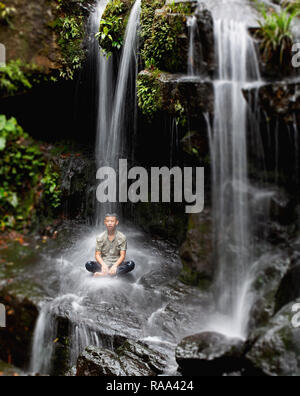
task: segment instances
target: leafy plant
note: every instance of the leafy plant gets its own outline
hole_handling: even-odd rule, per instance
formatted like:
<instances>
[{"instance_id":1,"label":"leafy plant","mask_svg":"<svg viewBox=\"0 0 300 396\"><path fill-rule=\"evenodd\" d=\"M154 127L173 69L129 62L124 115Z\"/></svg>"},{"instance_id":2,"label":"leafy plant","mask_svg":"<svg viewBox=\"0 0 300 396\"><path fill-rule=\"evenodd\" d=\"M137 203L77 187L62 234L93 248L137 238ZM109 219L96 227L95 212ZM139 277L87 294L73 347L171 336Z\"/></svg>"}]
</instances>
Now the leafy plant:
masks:
<instances>
[{"instance_id":1,"label":"leafy plant","mask_svg":"<svg viewBox=\"0 0 300 396\"><path fill-rule=\"evenodd\" d=\"M0 93L9 95L17 92L20 90L26 90L32 88L32 85L23 70L26 65L20 60L12 60L5 66L0 67Z\"/></svg>"},{"instance_id":2,"label":"leafy plant","mask_svg":"<svg viewBox=\"0 0 300 396\"><path fill-rule=\"evenodd\" d=\"M29 224L34 212L35 206L41 197L52 207L55 208L59 205L59 177L57 173L53 172L45 156L38 145L29 137L18 124L15 118L7 119L5 115L0 115L0 219L0 227L2 231L9 228L21 229ZM41 178L44 172L44 180Z\"/></svg>"},{"instance_id":3,"label":"leafy plant","mask_svg":"<svg viewBox=\"0 0 300 396\"><path fill-rule=\"evenodd\" d=\"M44 186L45 191L45 195L46 195L48 200L51 204L53 208L58 208L61 204L61 200L60 177L58 173L54 170L52 168L51 164L47 164L45 171L44 176L41 182Z\"/></svg>"},{"instance_id":4,"label":"leafy plant","mask_svg":"<svg viewBox=\"0 0 300 396\"><path fill-rule=\"evenodd\" d=\"M276 54L278 54L280 63L282 65L284 53L292 49L293 35L291 29L291 24L294 18L300 14L298 10L289 13L290 8L284 9L279 13L272 11L271 14L268 13L264 4L258 3L258 7L262 15L263 19L258 21L260 26L260 28L256 35L261 39L260 47L262 52L263 58L267 61Z\"/></svg>"},{"instance_id":5,"label":"leafy plant","mask_svg":"<svg viewBox=\"0 0 300 396\"><path fill-rule=\"evenodd\" d=\"M125 2L121 0L113 0L108 3L101 20L99 31L96 35L99 41L100 46L105 54L109 57L115 50L119 50L123 46L124 35L126 27L128 20L128 12L130 8L133 3L133 0Z\"/></svg>"},{"instance_id":6,"label":"leafy plant","mask_svg":"<svg viewBox=\"0 0 300 396\"><path fill-rule=\"evenodd\" d=\"M146 38L141 54L146 67L150 69L152 67L171 72L177 72L181 70L183 60L181 55L182 51L180 40L181 35L185 33L186 29L186 22L183 16L179 14L170 15L164 7L163 10L159 15L154 14L151 30L143 34Z\"/></svg>"},{"instance_id":7,"label":"leafy plant","mask_svg":"<svg viewBox=\"0 0 300 396\"><path fill-rule=\"evenodd\" d=\"M176 3L175 0L173 0L173 1L165 6L165 9L169 12L174 13L178 13L182 14L189 15L192 13L192 7L191 3Z\"/></svg>"},{"instance_id":8,"label":"leafy plant","mask_svg":"<svg viewBox=\"0 0 300 396\"><path fill-rule=\"evenodd\" d=\"M8 7L2 2L0 2L0 21L2 24L6 24L11 25L11 20L16 13L16 9L13 7Z\"/></svg>"},{"instance_id":9,"label":"leafy plant","mask_svg":"<svg viewBox=\"0 0 300 396\"><path fill-rule=\"evenodd\" d=\"M151 121L156 112L160 109L162 104L161 91L160 85L157 79L160 70L157 70L152 72L148 72L145 74L139 74L137 82L137 87L138 105L144 115Z\"/></svg>"},{"instance_id":10,"label":"leafy plant","mask_svg":"<svg viewBox=\"0 0 300 396\"><path fill-rule=\"evenodd\" d=\"M82 47L82 43L84 38L84 31L83 16L63 16L56 19L50 26L57 32L58 36L58 45L60 46L63 58L62 60L63 68L60 73L61 77L68 79L73 79L74 75L74 72L80 68L85 55Z\"/></svg>"}]
</instances>

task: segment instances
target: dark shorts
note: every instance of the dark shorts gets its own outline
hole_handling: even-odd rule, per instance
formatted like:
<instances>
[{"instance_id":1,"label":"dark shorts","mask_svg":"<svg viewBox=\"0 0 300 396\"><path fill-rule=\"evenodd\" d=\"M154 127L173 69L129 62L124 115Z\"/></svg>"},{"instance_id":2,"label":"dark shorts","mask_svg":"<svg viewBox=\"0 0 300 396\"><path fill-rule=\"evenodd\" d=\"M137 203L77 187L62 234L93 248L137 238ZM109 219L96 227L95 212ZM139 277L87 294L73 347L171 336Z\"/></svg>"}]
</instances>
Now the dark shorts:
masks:
<instances>
[{"instance_id":1,"label":"dark shorts","mask_svg":"<svg viewBox=\"0 0 300 396\"><path fill-rule=\"evenodd\" d=\"M122 263L122 264L118 266L116 275L122 275L130 272L134 270L135 266L135 263L132 261L126 261ZM94 261L90 261L85 265L87 270L88 271L92 273L101 272L102 268L100 264L98 262Z\"/></svg>"}]
</instances>

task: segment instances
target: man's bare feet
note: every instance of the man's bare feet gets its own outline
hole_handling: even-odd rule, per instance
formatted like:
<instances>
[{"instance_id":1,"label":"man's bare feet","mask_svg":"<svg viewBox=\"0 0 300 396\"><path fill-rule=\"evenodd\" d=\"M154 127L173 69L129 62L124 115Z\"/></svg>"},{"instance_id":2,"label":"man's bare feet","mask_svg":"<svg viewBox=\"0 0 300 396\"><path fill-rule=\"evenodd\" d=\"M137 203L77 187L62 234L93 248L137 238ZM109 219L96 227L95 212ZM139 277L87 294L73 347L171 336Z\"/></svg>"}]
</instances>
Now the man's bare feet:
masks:
<instances>
[{"instance_id":1,"label":"man's bare feet","mask_svg":"<svg viewBox=\"0 0 300 396\"><path fill-rule=\"evenodd\" d=\"M94 274L94 275L95 278L99 277L103 277L107 275L107 273L100 272L102 273L98 272Z\"/></svg>"}]
</instances>

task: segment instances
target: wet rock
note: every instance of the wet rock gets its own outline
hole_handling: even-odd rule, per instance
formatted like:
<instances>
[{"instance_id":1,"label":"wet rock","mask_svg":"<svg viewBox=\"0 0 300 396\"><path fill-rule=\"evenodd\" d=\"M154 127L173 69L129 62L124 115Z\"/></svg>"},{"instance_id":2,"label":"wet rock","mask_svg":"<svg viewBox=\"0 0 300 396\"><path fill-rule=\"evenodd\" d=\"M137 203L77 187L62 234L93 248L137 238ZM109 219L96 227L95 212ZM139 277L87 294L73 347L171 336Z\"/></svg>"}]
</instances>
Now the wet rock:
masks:
<instances>
[{"instance_id":1,"label":"wet rock","mask_svg":"<svg viewBox=\"0 0 300 396\"><path fill-rule=\"evenodd\" d=\"M172 115L176 115L178 110L175 105L176 103L180 103L190 118L199 118L199 113L203 112L213 114L214 104L214 90L212 82L184 78L181 75L162 73L157 76L161 88L162 96L162 109ZM140 73L148 73L146 70Z\"/></svg>"},{"instance_id":2,"label":"wet rock","mask_svg":"<svg viewBox=\"0 0 300 396\"><path fill-rule=\"evenodd\" d=\"M7 318L6 328L0 330L0 359L6 362L10 362L19 367L24 367L28 362L30 357L31 341L35 325L38 315L38 306L42 292L40 288L32 282L25 280L14 281L0 289L0 303L4 304L6 308Z\"/></svg>"},{"instance_id":3,"label":"wet rock","mask_svg":"<svg viewBox=\"0 0 300 396\"><path fill-rule=\"evenodd\" d=\"M212 220L210 211L206 208L202 213L189 215L189 225L186 239L180 250L180 255L184 266L181 275L181 280L186 283L197 286L198 285L202 285L206 281L210 282L212 279L214 271L213 264L213 254L212 231Z\"/></svg>"},{"instance_id":4,"label":"wet rock","mask_svg":"<svg viewBox=\"0 0 300 396\"><path fill-rule=\"evenodd\" d=\"M126 374L121 364L117 355L113 352L109 350L105 349L102 350L98 348L90 346L84 351L78 359L77 364L77 376L125 376Z\"/></svg>"},{"instance_id":5,"label":"wet rock","mask_svg":"<svg viewBox=\"0 0 300 396\"><path fill-rule=\"evenodd\" d=\"M61 187L63 207L62 209L65 216L69 218L91 217L94 216L94 177L96 170L96 165L94 160L90 153L78 153L65 156L61 156L54 159L60 169L61 179Z\"/></svg>"},{"instance_id":6,"label":"wet rock","mask_svg":"<svg viewBox=\"0 0 300 396\"><path fill-rule=\"evenodd\" d=\"M214 50L214 27L212 15L210 11L205 8L205 3L200 3L195 13L197 19L198 35L198 41L196 37L196 41L195 43L197 52L202 54L202 65L197 66L199 70L203 69L207 71L209 75L213 76L214 71L216 67L215 57Z\"/></svg>"},{"instance_id":7,"label":"wet rock","mask_svg":"<svg viewBox=\"0 0 300 396\"><path fill-rule=\"evenodd\" d=\"M156 374L162 374L166 366L166 358L161 354L148 347L144 344L128 339L122 346L118 348L116 352L118 353L122 362L126 363L126 360L133 360L135 365L147 365L147 371L151 370ZM125 370L128 372L128 369Z\"/></svg>"},{"instance_id":8,"label":"wet rock","mask_svg":"<svg viewBox=\"0 0 300 396\"><path fill-rule=\"evenodd\" d=\"M176 352L176 360L183 375L212 376L237 371L241 368L241 361L244 350L244 343L241 339L233 338L229 338L222 334L210 332L201 333L186 337L177 345Z\"/></svg>"},{"instance_id":9,"label":"wet rock","mask_svg":"<svg viewBox=\"0 0 300 396\"><path fill-rule=\"evenodd\" d=\"M295 303L299 303L300 300L296 300L282 308L264 329L259 331L261 334L251 349L246 356L247 360L266 375L271 376L300 376L300 334L299 329L292 326L292 320L294 313L292 312L292 308Z\"/></svg>"},{"instance_id":10,"label":"wet rock","mask_svg":"<svg viewBox=\"0 0 300 396\"><path fill-rule=\"evenodd\" d=\"M256 265L258 269L255 274L255 280L252 287L255 298L255 303L251 306L249 326L251 330L252 330L258 327L265 326L275 313L276 299L276 295L281 282L290 267L290 258L285 254L279 252L271 255L267 254L262 255Z\"/></svg>"},{"instance_id":11,"label":"wet rock","mask_svg":"<svg viewBox=\"0 0 300 396\"><path fill-rule=\"evenodd\" d=\"M162 355L161 355L142 344L131 340L127 340L114 352L108 349L98 348L90 346L84 351L78 359L76 376L107 376L111 375L116 376L152 376L163 372L166 362Z\"/></svg>"},{"instance_id":12,"label":"wet rock","mask_svg":"<svg viewBox=\"0 0 300 396\"><path fill-rule=\"evenodd\" d=\"M134 224L138 224L143 230L151 234L179 244L184 240L187 224L187 217L184 212L184 206L181 204L167 204L163 203L159 204L153 203L136 203L133 218Z\"/></svg>"},{"instance_id":13,"label":"wet rock","mask_svg":"<svg viewBox=\"0 0 300 396\"><path fill-rule=\"evenodd\" d=\"M290 267L283 278L276 294L276 303L275 310L276 312L286 305L300 297L300 241L297 240L290 244L290 257L291 263Z\"/></svg>"},{"instance_id":14,"label":"wet rock","mask_svg":"<svg viewBox=\"0 0 300 396\"><path fill-rule=\"evenodd\" d=\"M199 68L208 72L212 72L214 68L214 45L213 22L211 12L205 7L204 3L198 4L194 1L182 2L176 2L176 5L184 2L184 7L176 9L168 6L171 2L166 2L166 5L160 9L156 9L152 26L152 35L146 40L143 52L144 56L144 60L149 62L151 58L154 59L155 64L160 70L164 70L173 73L187 73L189 44L190 44L187 20L191 15L195 15L197 22L197 34L195 40L195 51L202 55L202 63ZM156 42L157 38L161 40ZM168 45L171 41L172 45ZM197 63L197 56L195 58Z\"/></svg>"},{"instance_id":15,"label":"wet rock","mask_svg":"<svg viewBox=\"0 0 300 396\"><path fill-rule=\"evenodd\" d=\"M278 80L297 75L296 68L293 67L292 58L293 60L294 53L292 50L293 43L291 38L286 37L286 41L284 49L281 54L281 46L278 46L275 50L269 48L267 51L266 46L263 42L263 37L261 34L261 28L254 27L249 29L250 33L253 37L255 41L256 49L257 54L259 63L260 71L263 77L270 80L274 79Z\"/></svg>"},{"instance_id":16,"label":"wet rock","mask_svg":"<svg viewBox=\"0 0 300 396\"><path fill-rule=\"evenodd\" d=\"M277 83L268 84L261 86L258 90L255 88L243 89L243 93L247 101L251 104L256 104L260 109L266 113L269 118L277 118L286 123L290 123L292 124L296 122L299 127L300 123L300 84L284 82L275 82Z\"/></svg>"}]
</instances>

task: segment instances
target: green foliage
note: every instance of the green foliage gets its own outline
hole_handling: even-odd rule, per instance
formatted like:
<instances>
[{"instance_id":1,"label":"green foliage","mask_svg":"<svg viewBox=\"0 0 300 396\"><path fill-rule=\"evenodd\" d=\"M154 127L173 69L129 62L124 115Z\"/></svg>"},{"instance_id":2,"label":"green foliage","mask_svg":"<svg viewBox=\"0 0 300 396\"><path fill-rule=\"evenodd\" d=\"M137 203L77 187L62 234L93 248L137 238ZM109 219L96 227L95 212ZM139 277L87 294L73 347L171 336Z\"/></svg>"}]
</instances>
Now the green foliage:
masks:
<instances>
[{"instance_id":1,"label":"green foliage","mask_svg":"<svg viewBox=\"0 0 300 396\"><path fill-rule=\"evenodd\" d=\"M44 176L41 182L44 186L45 194L48 200L53 208L57 208L61 205L61 201L60 196L61 198L60 181L60 176L53 168L51 164L47 164L45 171Z\"/></svg>"},{"instance_id":2,"label":"green foliage","mask_svg":"<svg viewBox=\"0 0 300 396\"><path fill-rule=\"evenodd\" d=\"M11 60L6 66L0 67L0 93L3 95L11 95L17 93L15 92L26 90L32 88L32 86L23 69L25 67L29 67L20 60Z\"/></svg>"},{"instance_id":3,"label":"green foliage","mask_svg":"<svg viewBox=\"0 0 300 396\"><path fill-rule=\"evenodd\" d=\"M137 82L137 87L138 105L142 112L148 119L150 122L155 114L155 113L161 109L162 103L161 90L159 82L157 78L159 71L154 72L145 74L139 74Z\"/></svg>"},{"instance_id":4,"label":"green foliage","mask_svg":"<svg viewBox=\"0 0 300 396\"><path fill-rule=\"evenodd\" d=\"M0 96L9 96L14 95L20 92L25 92L30 89L34 86L43 82L47 82L55 80L54 76L46 75L41 69L41 68L34 64L27 64L18 58L17 60L12 60L4 66L0 67Z\"/></svg>"},{"instance_id":5,"label":"green foliage","mask_svg":"<svg viewBox=\"0 0 300 396\"><path fill-rule=\"evenodd\" d=\"M64 16L56 19L51 25L58 35L58 44L60 47L63 58L62 60L63 68L60 73L61 77L68 79L73 79L74 75L74 72L80 68L85 55L84 51L82 47L82 43L84 38L84 31L83 16Z\"/></svg>"},{"instance_id":6,"label":"green foliage","mask_svg":"<svg viewBox=\"0 0 300 396\"><path fill-rule=\"evenodd\" d=\"M141 50L142 57L147 68L155 67L161 70L176 72L181 70L182 66L182 48L180 47L179 38L186 30L186 18L179 14L170 14L166 8L162 12L157 15L154 14L154 18L152 24L152 29L149 28L150 24L150 18L146 22L147 24L143 31L143 34L146 39L142 51Z\"/></svg>"},{"instance_id":7,"label":"green foliage","mask_svg":"<svg viewBox=\"0 0 300 396\"><path fill-rule=\"evenodd\" d=\"M152 26L156 9L160 9L164 6L165 2L164 0L154 0L150 2L150 1L146 0L142 0L141 17L141 36L144 41L152 37Z\"/></svg>"},{"instance_id":8,"label":"green foliage","mask_svg":"<svg viewBox=\"0 0 300 396\"><path fill-rule=\"evenodd\" d=\"M175 103L174 104L174 108L176 123L178 125L185 126L187 122L186 112L184 107L178 99L177 99Z\"/></svg>"},{"instance_id":9,"label":"green foliage","mask_svg":"<svg viewBox=\"0 0 300 396\"><path fill-rule=\"evenodd\" d=\"M0 221L0 228L2 231L8 228L22 229L28 225L34 212L34 207L40 196L44 196L44 200L55 209L59 203L59 197L58 176L55 172L51 174L51 169L39 147L23 130L18 124L15 118L7 119L4 115L0 115ZM45 171L45 180L41 180Z\"/></svg>"},{"instance_id":10,"label":"green foliage","mask_svg":"<svg viewBox=\"0 0 300 396\"><path fill-rule=\"evenodd\" d=\"M258 21L260 26L257 36L261 41L260 46L264 60L267 61L277 55L279 59L278 60L282 65L284 53L291 50L293 42L293 35L291 29L291 24L294 18L299 14L299 10L295 10L290 13L290 6L278 13L273 11L269 14L266 9L265 5L261 3L256 4L262 15L263 19Z\"/></svg>"},{"instance_id":11,"label":"green foliage","mask_svg":"<svg viewBox=\"0 0 300 396\"><path fill-rule=\"evenodd\" d=\"M88 9L92 0L56 0L57 19L52 22L48 25L55 31L57 38L57 42L60 48L62 57L61 61L62 67L60 74L61 77L67 79L73 79L76 71L80 69L85 58L85 51L83 45L85 34L85 21L88 14Z\"/></svg>"},{"instance_id":12,"label":"green foliage","mask_svg":"<svg viewBox=\"0 0 300 396\"><path fill-rule=\"evenodd\" d=\"M11 21L15 14L16 14L16 10L14 7L10 7L6 6L3 2L0 2L0 23L8 25L11 25Z\"/></svg>"},{"instance_id":13,"label":"green foliage","mask_svg":"<svg viewBox=\"0 0 300 396\"><path fill-rule=\"evenodd\" d=\"M173 0L173 2L165 6L165 8L167 12L184 14L185 15L190 15L192 12L192 7L191 3L175 3L175 0Z\"/></svg>"},{"instance_id":14,"label":"green foliage","mask_svg":"<svg viewBox=\"0 0 300 396\"><path fill-rule=\"evenodd\" d=\"M128 20L128 12L133 2L132 0L130 2L122 0L111 0L108 4L102 17L100 24L99 32L96 36L99 40L100 46L106 55L109 56L116 50L120 50L123 44L124 36L125 31Z\"/></svg>"}]
</instances>

